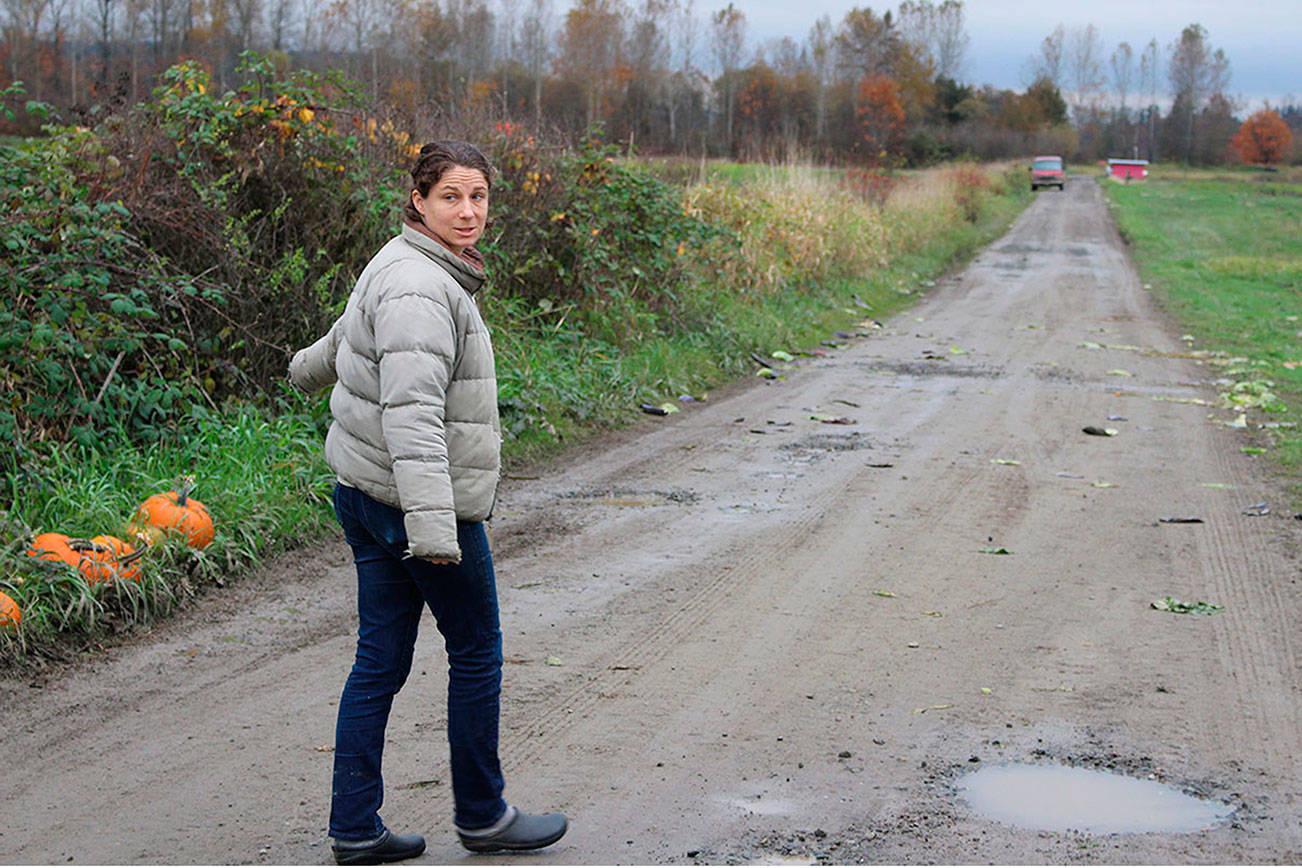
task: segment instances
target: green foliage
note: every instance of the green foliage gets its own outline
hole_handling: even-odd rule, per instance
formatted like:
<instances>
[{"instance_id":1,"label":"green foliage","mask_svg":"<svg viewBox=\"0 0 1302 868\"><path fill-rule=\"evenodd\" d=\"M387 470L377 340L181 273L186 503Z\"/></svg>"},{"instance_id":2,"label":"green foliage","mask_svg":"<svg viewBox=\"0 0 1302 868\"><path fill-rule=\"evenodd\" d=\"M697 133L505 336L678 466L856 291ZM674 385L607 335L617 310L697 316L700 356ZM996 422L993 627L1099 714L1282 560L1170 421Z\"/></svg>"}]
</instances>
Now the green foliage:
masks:
<instances>
[{"instance_id":1,"label":"green foliage","mask_svg":"<svg viewBox=\"0 0 1302 868\"><path fill-rule=\"evenodd\" d=\"M578 317L590 336L622 345L648 337L679 309L678 296L688 277L684 253L707 244L719 235L719 229L683 211L681 191L639 169L616 162L614 149L591 137L576 153L547 151L511 124L499 124L489 147L500 173L493 190L494 224L508 229L490 233L483 246L489 260L506 264L493 278L496 291L536 306L541 314Z\"/></svg>"},{"instance_id":2,"label":"green foliage","mask_svg":"<svg viewBox=\"0 0 1302 868\"><path fill-rule=\"evenodd\" d=\"M196 286L174 278L153 253L145 249L128 233L129 213L120 203L94 199L76 176L77 170L105 158L96 138L85 129L54 129L38 148L0 150L0 195L8 207L0 222L0 269L8 289L0 301L0 374L7 394L0 410L0 436L15 446L4 465L33 467L52 446L65 440L91 446L105 432L126 432L142 440L156 440L171 421L204 400L193 356L188 349L195 336L172 313L185 307L181 299L200 299ZM202 297L202 303L220 305L222 293L214 289Z\"/></svg>"},{"instance_id":3,"label":"green foliage","mask_svg":"<svg viewBox=\"0 0 1302 868\"><path fill-rule=\"evenodd\" d=\"M267 61L249 56L241 70L244 83L232 93L214 94L208 75L193 61L168 70L152 101L108 119L95 132L79 127L46 127L47 138L0 150L0 194L8 207L0 222L0 269L10 290L0 302L0 375L7 397L0 409L0 435L17 447L0 465L38 475L54 444L70 441L87 447L156 441L172 428L189 426L233 399L264 398L283 374L288 352L320 333L336 313L361 265L393 230L399 161L408 157L407 136L360 113L358 98L340 81L303 74L278 77ZM0 503L11 502L17 490L0 491Z\"/></svg>"}]
</instances>

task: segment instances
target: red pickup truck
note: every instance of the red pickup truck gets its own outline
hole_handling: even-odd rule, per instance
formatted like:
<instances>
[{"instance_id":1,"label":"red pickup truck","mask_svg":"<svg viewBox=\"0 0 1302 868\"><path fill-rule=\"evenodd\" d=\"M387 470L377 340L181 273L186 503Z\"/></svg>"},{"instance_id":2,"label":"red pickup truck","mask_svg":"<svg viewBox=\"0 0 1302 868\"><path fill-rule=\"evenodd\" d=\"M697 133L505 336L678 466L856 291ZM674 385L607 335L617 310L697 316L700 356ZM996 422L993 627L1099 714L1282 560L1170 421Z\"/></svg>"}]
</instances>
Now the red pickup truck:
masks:
<instances>
[{"instance_id":1,"label":"red pickup truck","mask_svg":"<svg viewBox=\"0 0 1302 868\"><path fill-rule=\"evenodd\" d=\"M1060 191L1064 189L1065 179L1063 159L1059 156L1035 156L1031 168L1031 190L1035 191L1040 187L1056 186Z\"/></svg>"}]
</instances>

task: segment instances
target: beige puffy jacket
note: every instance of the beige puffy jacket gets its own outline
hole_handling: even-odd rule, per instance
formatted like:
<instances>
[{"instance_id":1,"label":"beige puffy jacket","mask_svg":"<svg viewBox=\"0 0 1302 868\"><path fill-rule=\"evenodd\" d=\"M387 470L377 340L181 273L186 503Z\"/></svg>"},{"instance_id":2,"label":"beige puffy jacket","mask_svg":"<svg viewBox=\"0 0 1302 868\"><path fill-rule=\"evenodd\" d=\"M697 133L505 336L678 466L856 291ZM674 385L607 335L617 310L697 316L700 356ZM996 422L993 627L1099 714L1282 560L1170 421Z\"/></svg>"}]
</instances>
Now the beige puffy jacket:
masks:
<instances>
[{"instance_id":1,"label":"beige puffy jacket","mask_svg":"<svg viewBox=\"0 0 1302 868\"><path fill-rule=\"evenodd\" d=\"M404 224L401 235L388 242L365 267L341 315L324 337L294 355L290 365L291 382L309 392L334 384L330 404L333 420L326 439L325 456L341 482L404 511L410 555L429 559L459 561L456 520L485 520L492 512L500 470L500 437L494 359L489 334L472 297L485 280L483 272L418 230Z\"/></svg>"}]
</instances>

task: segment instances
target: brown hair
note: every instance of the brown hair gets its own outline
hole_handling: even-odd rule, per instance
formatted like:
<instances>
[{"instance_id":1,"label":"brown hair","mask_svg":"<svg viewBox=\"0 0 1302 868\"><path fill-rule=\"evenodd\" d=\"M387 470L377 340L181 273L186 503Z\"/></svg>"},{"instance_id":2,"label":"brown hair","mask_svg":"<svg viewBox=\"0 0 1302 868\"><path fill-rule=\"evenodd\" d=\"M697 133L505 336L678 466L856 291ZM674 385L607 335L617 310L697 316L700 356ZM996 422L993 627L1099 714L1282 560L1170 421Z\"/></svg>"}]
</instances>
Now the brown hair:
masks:
<instances>
[{"instance_id":1,"label":"brown hair","mask_svg":"<svg viewBox=\"0 0 1302 868\"><path fill-rule=\"evenodd\" d=\"M424 198L448 169L457 166L481 171L490 188L494 171L493 167L481 150L470 143L452 140L442 140L428 143L423 146L411 173L414 189ZM416 222L423 222L421 217L408 195L403 212L407 218Z\"/></svg>"}]
</instances>

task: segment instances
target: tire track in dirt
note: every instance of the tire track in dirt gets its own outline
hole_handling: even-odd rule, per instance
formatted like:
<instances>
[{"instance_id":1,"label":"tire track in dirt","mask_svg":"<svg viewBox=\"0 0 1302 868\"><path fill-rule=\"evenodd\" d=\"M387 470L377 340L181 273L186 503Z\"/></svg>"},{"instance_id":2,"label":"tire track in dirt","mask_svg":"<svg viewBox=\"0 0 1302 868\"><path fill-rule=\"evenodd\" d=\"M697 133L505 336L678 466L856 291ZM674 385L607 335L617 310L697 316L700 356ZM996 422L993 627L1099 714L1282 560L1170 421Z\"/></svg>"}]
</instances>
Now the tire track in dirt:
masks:
<instances>
[{"instance_id":1,"label":"tire track in dirt","mask_svg":"<svg viewBox=\"0 0 1302 868\"><path fill-rule=\"evenodd\" d=\"M1224 670L1232 674L1237 701L1217 715L1215 726L1224 738L1234 739L1239 732L1261 728L1271 735L1261 741L1261 768L1284 767L1295 781L1301 777L1302 729L1297 686L1302 675L1295 649L1298 610L1295 602L1291 607L1271 577L1297 570L1274 552L1264 529L1279 525L1275 516L1246 517L1239 511L1258 497L1238 493L1251 491L1256 483L1244 472L1245 462L1230 460L1236 451L1229 445L1206 456L1218 479L1235 488L1205 498L1208 513L1216 517L1203 526L1207 532L1199 538L1199 553L1207 574L1214 579L1217 599L1209 601L1226 606L1215 618L1215 632Z\"/></svg>"}]
</instances>

